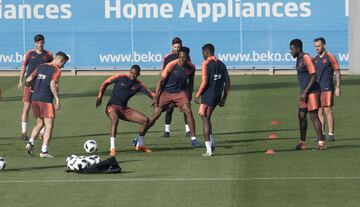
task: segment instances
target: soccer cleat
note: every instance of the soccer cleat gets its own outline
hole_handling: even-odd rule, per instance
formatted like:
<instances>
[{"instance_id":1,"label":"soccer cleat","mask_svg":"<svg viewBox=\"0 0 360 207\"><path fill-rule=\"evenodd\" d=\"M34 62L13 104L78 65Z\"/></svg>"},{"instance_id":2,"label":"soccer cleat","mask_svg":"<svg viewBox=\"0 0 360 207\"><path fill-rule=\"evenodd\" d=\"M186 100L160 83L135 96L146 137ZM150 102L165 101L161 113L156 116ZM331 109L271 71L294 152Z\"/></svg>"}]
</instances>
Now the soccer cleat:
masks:
<instances>
[{"instance_id":1,"label":"soccer cleat","mask_svg":"<svg viewBox=\"0 0 360 207\"><path fill-rule=\"evenodd\" d=\"M47 152L41 152L40 154L40 158L53 158L55 157L51 155Z\"/></svg>"},{"instance_id":2,"label":"soccer cleat","mask_svg":"<svg viewBox=\"0 0 360 207\"><path fill-rule=\"evenodd\" d=\"M137 146L136 145L135 150L139 152L151 153L153 151L151 149L144 146Z\"/></svg>"},{"instance_id":3,"label":"soccer cleat","mask_svg":"<svg viewBox=\"0 0 360 207\"><path fill-rule=\"evenodd\" d=\"M132 145L135 146L137 145L138 137L134 138L132 141Z\"/></svg>"},{"instance_id":4,"label":"soccer cleat","mask_svg":"<svg viewBox=\"0 0 360 207\"><path fill-rule=\"evenodd\" d=\"M212 152L214 152L216 147L214 146L216 145L212 145L211 148Z\"/></svg>"},{"instance_id":5,"label":"soccer cleat","mask_svg":"<svg viewBox=\"0 0 360 207\"><path fill-rule=\"evenodd\" d=\"M306 144L303 142L299 142L296 146L296 150L306 150L307 148Z\"/></svg>"},{"instance_id":6,"label":"soccer cleat","mask_svg":"<svg viewBox=\"0 0 360 207\"><path fill-rule=\"evenodd\" d=\"M166 138L170 137L170 132L165 131L163 134L163 137Z\"/></svg>"},{"instance_id":7,"label":"soccer cleat","mask_svg":"<svg viewBox=\"0 0 360 207\"><path fill-rule=\"evenodd\" d=\"M34 150L34 146L29 142L28 142L25 147L26 150L29 155L33 156L34 155L33 148Z\"/></svg>"},{"instance_id":8,"label":"soccer cleat","mask_svg":"<svg viewBox=\"0 0 360 207\"><path fill-rule=\"evenodd\" d=\"M211 157L212 155L212 153L206 153L208 152L204 153L203 152L202 156L207 157Z\"/></svg>"},{"instance_id":9,"label":"soccer cleat","mask_svg":"<svg viewBox=\"0 0 360 207\"><path fill-rule=\"evenodd\" d=\"M186 137L191 137L191 132L189 131L186 132Z\"/></svg>"},{"instance_id":10,"label":"soccer cleat","mask_svg":"<svg viewBox=\"0 0 360 207\"><path fill-rule=\"evenodd\" d=\"M21 139L25 141L29 140L29 138L26 133L22 133L21 138Z\"/></svg>"},{"instance_id":11,"label":"soccer cleat","mask_svg":"<svg viewBox=\"0 0 360 207\"><path fill-rule=\"evenodd\" d=\"M109 154L110 157L115 157L117 155L116 150L115 148L111 148Z\"/></svg>"},{"instance_id":12,"label":"soccer cleat","mask_svg":"<svg viewBox=\"0 0 360 207\"><path fill-rule=\"evenodd\" d=\"M335 136L333 135L328 135L326 138L327 141L331 142L335 141Z\"/></svg>"},{"instance_id":13,"label":"soccer cleat","mask_svg":"<svg viewBox=\"0 0 360 207\"><path fill-rule=\"evenodd\" d=\"M202 147L201 146L197 140L195 139L193 140L191 140L192 147L193 146L196 148Z\"/></svg>"}]
</instances>

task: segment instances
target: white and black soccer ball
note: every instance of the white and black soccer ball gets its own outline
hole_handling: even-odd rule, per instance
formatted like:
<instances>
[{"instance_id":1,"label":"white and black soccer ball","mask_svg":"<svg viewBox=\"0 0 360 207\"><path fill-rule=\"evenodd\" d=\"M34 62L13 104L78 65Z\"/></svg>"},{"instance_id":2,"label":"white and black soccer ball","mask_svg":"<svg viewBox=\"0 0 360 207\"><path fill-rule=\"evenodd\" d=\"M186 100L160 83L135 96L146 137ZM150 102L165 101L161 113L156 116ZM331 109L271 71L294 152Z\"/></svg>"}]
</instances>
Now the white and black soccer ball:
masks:
<instances>
[{"instance_id":1,"label":"white and black soccer ball","mask_svg":"<svg viewBox=\"0 0 360 207\"><path fill-rule=\"evenodd\" d=\"M89 156L91 157L95 160L95 164L97 164L101 162L101 160L100 156L96 155L91 155L93 156Z\"/></svg>"},{"instance_id":2,"label":"white and black soccer ball","mask_svg":"<svg viewBox=\"0 0 360 207\"><path fill-rule=\"evenodd\" d=\"M87 160L84 158L80 158L76 159L76 160L73 165L74 166L74 170L78 170L79 171L86 168L89 164Z\"/></svg>"},{"instance_id":3,"label":"white and black soccer ball","mask_svg":"<svg viewBox=\"0 0 360 207\"><path fill-rule=\"evenodd\" d=\"M95 140L87 140L84 144L84 148L87 153L93 153L97 151L97 144Z\"/></svg>"},{"instance_id":4,"label":"white and black soccer ball","mask_svg":"<svg viewBox=\"0 0 360 207\"><path fill-rule=\"evenodd\" d=\"M94 157L92 156L87 157L85 158L89 164L89 166L90 166L96 163L96 161Z\"/></svg>"},{"instance_id":5,"label":"white and black soccer ball","mask_svg":"<svg viewBox=\"0 0 360 207\"><path fill-rule=\"evenodd\" d=\"M4 158L2 157L0 157L0 170L4 170L6 166L6 162Z\"/></svg>"},{"instance_id":6,"label":"white and black soccer ball","mask_svg":"<svg viewBox=\"0 0 360 207\"><path fill-rule=\"evenodd\" d=\"M67 157L66 162L67 167L71 170L74 170L75 169L74 166L75 163L78 158L78 156L74 155L70 155L72 156Z\"/></svg>"}]
</instances>

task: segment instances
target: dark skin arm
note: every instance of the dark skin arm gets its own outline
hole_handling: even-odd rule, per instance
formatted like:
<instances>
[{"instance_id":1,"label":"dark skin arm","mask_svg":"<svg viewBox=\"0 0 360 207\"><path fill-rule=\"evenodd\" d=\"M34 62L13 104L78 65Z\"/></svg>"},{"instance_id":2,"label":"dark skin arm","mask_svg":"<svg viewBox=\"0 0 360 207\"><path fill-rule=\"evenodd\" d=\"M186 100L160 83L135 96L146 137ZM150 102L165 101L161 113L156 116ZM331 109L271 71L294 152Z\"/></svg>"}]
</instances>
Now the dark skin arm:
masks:
<instances>
[{"instance_id":1,"label":"dark skin arm","mask_svg":"<svg viewBox=\"0 0 360 207\"><path fill-rule=\"evenodd\" d=\"M231 84L230 79L228 79L225 84L223 95L223 96L219 104L220 107L224 107L226 102L227 97L230 90Z\"/></svg>"},{"instance_id":2,"label":"dark skin arm","mask_svg":"<svg viewBox=\"0 0 360 207\"><path fill-rule=\"evenodd\" d=\"M304 91L301 92L299 96L299 100L304 101L305 101L307 94L310 88L316 81L316 73L312 73L314 74L311 74L311 78L308 85L307 86L304 90Z\"/></svg>"},{"instance_id":3,"label":"dark skin arm","mask_svg":"<svg viewBox=\"0 0 360 207\"><path fill-rule=\"evenodd\" d=\"M164 80L161 78L156 84L155 100L155 107L158 107L159 101L160 96L164 86Z\"/></svg>"}]
</instances>

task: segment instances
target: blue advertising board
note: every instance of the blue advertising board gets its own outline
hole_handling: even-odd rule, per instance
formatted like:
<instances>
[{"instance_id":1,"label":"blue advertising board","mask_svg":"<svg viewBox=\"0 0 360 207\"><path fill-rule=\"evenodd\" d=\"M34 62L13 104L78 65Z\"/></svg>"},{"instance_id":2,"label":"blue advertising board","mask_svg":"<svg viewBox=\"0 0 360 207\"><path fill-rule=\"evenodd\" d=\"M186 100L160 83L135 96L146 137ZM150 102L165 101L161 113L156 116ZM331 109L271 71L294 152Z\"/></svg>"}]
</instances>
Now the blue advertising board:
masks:
<instances>
[{"instance_id":1,"label":"blue advertising board","mask_svg":"<svg viewBox=\"0 0 360 207\"><path fill-rule=\"evenodd\" d=\"M177 36L183 40L183 44L191 49L191 59L198 68L202 62L201 46L206 43L213 43L216 48L216 56L225 62L229 68L293 68L294 60L289 53L289 41L295 38L301 38L304 43L304 51L315 55L312 39L322 36L327 40L327 49L335 54L342 68L346 68L348 64L348 0L184 0L63 0L59 1L51 0L0 0L0 68L20 68L24 52L34 48L33 39L34 35L41 33L47 38L45 48L53 52L61 50L71 55L71 60L66 67L81 69L127 69L132 64L139 64L142 68L151 69L160 69L163 57L171 51L171 40Z\"/></svg>"}]
</instances>

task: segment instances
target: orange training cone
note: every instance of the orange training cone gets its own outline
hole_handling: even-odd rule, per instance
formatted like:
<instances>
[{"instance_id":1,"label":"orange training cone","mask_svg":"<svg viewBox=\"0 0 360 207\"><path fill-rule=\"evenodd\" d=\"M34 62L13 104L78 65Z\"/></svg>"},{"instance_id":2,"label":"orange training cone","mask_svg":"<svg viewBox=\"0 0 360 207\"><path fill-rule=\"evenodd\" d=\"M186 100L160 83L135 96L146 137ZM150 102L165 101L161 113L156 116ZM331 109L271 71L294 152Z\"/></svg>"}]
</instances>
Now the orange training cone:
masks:
<instances>
[{"instance_id":1,"label":"orange training cone","mask_svg":"<svg viewBox=\"0 0 360 207\"><path fill-rule=\"evenodd\" d=\"M272 125L276 125L280 124L280 122L275 120L273 120L273 122L272 120L270 124Z\"/></svg>"},{"instance_id":2,"label":"orange training cone","mask_svg":"<svg viewBox=\"0 0 360 207\"><path fill-rule=\"evenodd\" d=\"M275 154L275 151L271 149L269 149L264 153L270 155Z\"/></svg>"},{"instance_id":3,"label":"orange training cone","mask_svg":"<svg viewBox=\"0 0 360 207\"><path fill-rule=\"evenodd\" d=\"M268 138L270 139L274 139L278 138L278 135L274 133L270 134L269 134Z\"/></svg>"}]
</instances>

